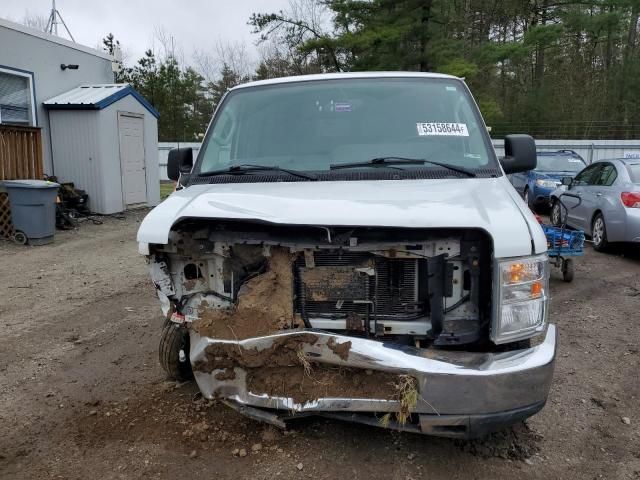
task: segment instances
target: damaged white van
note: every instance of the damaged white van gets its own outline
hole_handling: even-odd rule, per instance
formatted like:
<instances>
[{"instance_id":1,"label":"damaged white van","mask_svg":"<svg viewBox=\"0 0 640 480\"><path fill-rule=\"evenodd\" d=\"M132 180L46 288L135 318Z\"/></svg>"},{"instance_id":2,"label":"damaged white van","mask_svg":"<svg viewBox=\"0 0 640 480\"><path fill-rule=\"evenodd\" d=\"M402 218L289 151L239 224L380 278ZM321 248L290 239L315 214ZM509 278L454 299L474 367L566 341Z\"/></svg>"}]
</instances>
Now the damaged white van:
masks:
<instances>
[{"instance_id":1,"label":"damaged white van","mask_svg":"<svg viewBox=\"0 0 640 480\"><path fill-rule=\"evenodd\" d=\"M190 148L170 151L168 177L178 181L178 190L147 215L138 232L139 251L149 259L151 275L167 321L161 337L160 362L171 377L182 379L194 376L202 393L259 420L284 428L287 422L300 416L317 415L433 435L472 438L530 417L544 407L552 379L556 347L556 328L547 322L549 297L547 243L537 221L512 187L505 174L532 169L536 164L535 143L528 135L515 135L505 138L506 156L498 161L480 113L464 81L448 75L394 72L314 75L254 82L231 89L219 105L195 162Z\"/></svg>"}]
</instances>

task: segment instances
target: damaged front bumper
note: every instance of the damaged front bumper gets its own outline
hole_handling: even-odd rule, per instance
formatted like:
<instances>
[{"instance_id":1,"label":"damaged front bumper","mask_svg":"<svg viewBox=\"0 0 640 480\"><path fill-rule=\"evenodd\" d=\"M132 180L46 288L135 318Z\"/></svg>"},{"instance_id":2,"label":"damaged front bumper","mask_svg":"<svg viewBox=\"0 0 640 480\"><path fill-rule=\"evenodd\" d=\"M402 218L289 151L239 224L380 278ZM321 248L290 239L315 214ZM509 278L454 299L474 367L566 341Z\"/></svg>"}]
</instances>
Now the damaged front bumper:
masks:
<instances>
[{"instance_id":1,"label":"damaged front bumper","mask_svg":"<svg viewBox=\"0 0 640 480\"><path fill-rule=\"evenodd\" d=\"M200 337L196 331L191 330L190 358L199 387L205 397L222 399L225 403L254 418L280 426L287 420L298 416L317 415L371 424L379 424L378 416L399 411L399 401L380 398L343 398L334 396L299 402L290 397L251 392L248 387L247 370L239 366L223 369L200 368L210 360L211 348L235 348L240 352L262 352L299 336L314 336L314 341L300 343L306 357L315 364L411 376L417 380L418 401L413 409L412 422L384 424L389 427L433 435L470 438L480 436L531 416L540 410L546 402L553 374L556 350L556 327L550 324L542 342L531 348L498 353L478 353L404 347L372 340L313 330L290 331L262 337L236 341ZM350 342L347 354L335 347Z\"/></svg>"}]
</instances>

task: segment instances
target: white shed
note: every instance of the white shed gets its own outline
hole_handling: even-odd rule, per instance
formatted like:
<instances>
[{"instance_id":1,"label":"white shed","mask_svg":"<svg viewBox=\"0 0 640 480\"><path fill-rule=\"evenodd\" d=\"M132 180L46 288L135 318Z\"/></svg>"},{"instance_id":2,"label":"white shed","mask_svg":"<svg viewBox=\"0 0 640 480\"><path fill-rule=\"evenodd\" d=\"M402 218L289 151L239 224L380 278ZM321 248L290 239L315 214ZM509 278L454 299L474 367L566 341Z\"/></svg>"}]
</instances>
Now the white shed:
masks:
<instances>
[{"instance_id":1,"label":"white shed","mask_svg":"<svg viewBox=\"0 0 640 480\"><path fill-rule=\"evenodd\" d=\"M157 130L157 118L159 114L143 97L128 84L103 84L81 86L43 102L49 113L53 162L53 173L60 182L73 182L77 188L84 190L89 194L89 207L94 212L102 214L121 212L129 208L140 206L155 206L160 202Z\"/></svg>"}]
</instances>

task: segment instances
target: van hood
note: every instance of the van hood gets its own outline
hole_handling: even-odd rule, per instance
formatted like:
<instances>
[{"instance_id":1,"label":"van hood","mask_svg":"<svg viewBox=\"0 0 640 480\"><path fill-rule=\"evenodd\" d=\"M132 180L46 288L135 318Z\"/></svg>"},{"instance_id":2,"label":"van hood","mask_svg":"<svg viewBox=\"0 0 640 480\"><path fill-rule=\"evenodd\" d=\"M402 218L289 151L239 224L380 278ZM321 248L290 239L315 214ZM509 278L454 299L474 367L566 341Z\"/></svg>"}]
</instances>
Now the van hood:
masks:
<instances>
[{"instance_id":1,"label":"van hood","mask_svg":"<svg viewBox=\"0 0 640 480\"><path fill-rule=\"evenodd\" d=\"M474 228L486 230L493 237L495 257L511 257L546 252L546 240L539 224L506 178L495 178L420 180L248 183L194 185L176 192L151 211L142 222L137 236L141 253L147 253L149 244L166 244L172 226L181 219L196 218L256 221L287 225L346 226L369 226L419 228Z\"/></svg>"}]
</instances>

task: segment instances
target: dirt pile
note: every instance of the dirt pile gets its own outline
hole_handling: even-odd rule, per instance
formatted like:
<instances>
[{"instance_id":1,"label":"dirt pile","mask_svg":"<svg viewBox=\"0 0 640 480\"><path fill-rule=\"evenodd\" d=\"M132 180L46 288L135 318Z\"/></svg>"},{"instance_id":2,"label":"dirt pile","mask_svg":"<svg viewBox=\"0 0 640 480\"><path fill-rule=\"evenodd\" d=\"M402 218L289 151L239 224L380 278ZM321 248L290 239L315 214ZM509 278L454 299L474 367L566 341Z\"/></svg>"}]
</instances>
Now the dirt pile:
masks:
<instances>
[{"instance_id":1,"label":"dirt pile","mask_svg":"<svg viewBox=\"0 0 640 480\"><path fill-rule=\"evenodd\" d=\"M201 335L221 339L238 340L266 335L278 331L295 327L293 307L293 276L292 265L295 259L294 255L284 248L271 248L271 255L267 261L267 271L248 280L239 290L236 305L230 309L225 310L211 308L203 304L199 310L199 320L193 323L192 327Z\"/></svg>"},{"instance_id":2,"label":"dirt pile","mask_svg":"<svg viewBox=\"0 0 640 480\"><path fill-rule=\"evenodd\" d=\"M313 345L317 340L317 336L311 333L302 333L298 335L281 337L275 339L270 347L262 350L255 348L245 348L235 344L216 343L207 346L205 350L206 357L204 361L197 362L193 367L195 370L207 373L220 369L227 369L236 367L247 368L255 368L263 366L301 366L303 355L302 349L305 344Z\"/></svg>"},{"instance_id":3,"label":"dirt pile","mask_svg":"<svg viewBox=\"0 0 640 480\"><path fill-rule=\"evenodd\" d=\"M205 359L193 365L194 370L209 373L219 370L214 377L220 381L235 380L234 368L244 368L247 372L247 390L255 394L292 398L297 403L303 403L325 397L354 398L397 399L400 376L385 372L329 366L310 362L304 352L304 346L316 344L318 337L312 333L301 333L294 336L288 336L275 339L270 347L262 350L245 348L236 344L215 343L207 346L205 350ZM344 359L348 358L351 342L339 344L332 339L328 343L328 347L337 355Z\"/></svg>"},{"instance_id":4,"label":"dirt pile","mask_svg":"<svg viewBox=\"0 0 640 480\"><path fill-rule=\"evenodd\" d=\"M384 372L335 367L323 365L313 365L310 369L306 369L302 366L292 367L271 367L248 369L247 386L249 391L255 394L267 394L271 396L292 398L295 402L301 404L321 398L345 398L379 399L392 400L396 395L397 375Z\"/></svg>"},{"instance_id":5,"label":"dirt pile","mask_svg":"<svg viewBox=\"0 0 640 480\"><path fill-rule=\"evenodd\" d=\"M495 457L514 460L524 460L529 458L538 453L540 449L538 444L541 438L536 432L532 431L530 427L525 423L520 423L510 427L506 428L500 431L492 433L480 439L465 441L456 441L457 445L465 451L482 458L490 458Z\"/></svg>"},{"instance_id":6,"label":"dirt pile","mask_svg":"<svg viewBox=\"0 0 640 480\"><path fill-rule=\"evenodd\" d=\"M352 342L350 341L342 343L337 343L334 337L331 337L327 343L327 347L331 350L340 358L344 361L348 360L350 349L351 351Z\"/></svg>"},{"instance_id":7,"label":"dirt pile","mask_svg":"<svg viewBox=\"0 0 640 480\"><path fill-rule=\"evenodd\" d=\"M209 373L219 370L214 377L219 381L234 380L234 368L244 368L248 374L247 387L251 393L293 398L298 404L324 397L339 397L393 399L396 394L397 376L392 374L311 364L305 355L303 347L317 343L318 337L311 333L302 333L295 336L277 338L268 349L245 348L235 344L212 344L206 347L205 359L193 365L194 370ZM198 311L201 318L191 326L201 335L219 339L245 339L269 334L294 327L293 296L293 276L292 265L296 257L284 248L272 248L265 272L252 278L243 284L238 294L237 303L233 308L225 310L209 308L206 304ZM327 345L341 360L348 360L352 342L338 343L332 338Z\"/></svg>"}]
</instances>

